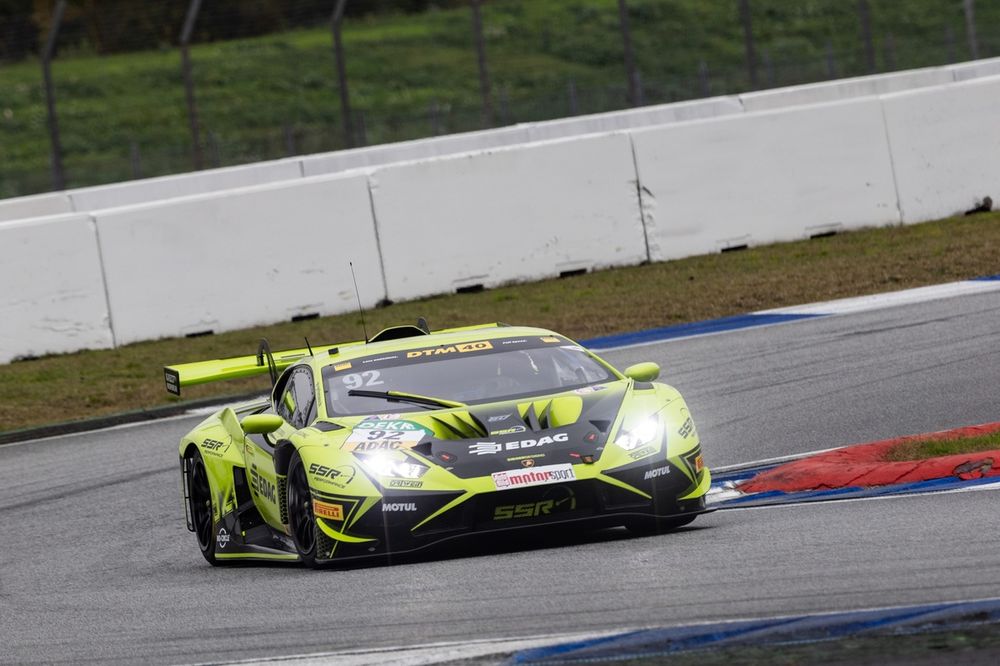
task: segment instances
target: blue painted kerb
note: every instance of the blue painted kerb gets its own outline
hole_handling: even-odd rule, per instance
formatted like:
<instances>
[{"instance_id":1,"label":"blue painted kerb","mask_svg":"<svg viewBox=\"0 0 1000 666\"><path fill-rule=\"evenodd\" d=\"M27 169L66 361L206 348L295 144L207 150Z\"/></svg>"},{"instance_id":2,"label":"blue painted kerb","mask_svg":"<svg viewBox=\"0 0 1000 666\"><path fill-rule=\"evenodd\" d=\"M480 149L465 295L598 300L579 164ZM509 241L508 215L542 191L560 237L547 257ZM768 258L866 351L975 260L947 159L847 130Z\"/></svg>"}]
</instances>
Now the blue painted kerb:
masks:
<instances>
[{"instance_id":1,"label":"blue painted kerb","mask_svg":"<svg viewBox=\"0 0 1000 666\"><path fill-rule=\"evenodd\" d=\"M734 316L657 328L634 332L599 337L581 341L581 344L593 349L606 349L644 343L648 343L748 328L826 316L822 314L745 314Z\"/></svg>"}]
</instances>

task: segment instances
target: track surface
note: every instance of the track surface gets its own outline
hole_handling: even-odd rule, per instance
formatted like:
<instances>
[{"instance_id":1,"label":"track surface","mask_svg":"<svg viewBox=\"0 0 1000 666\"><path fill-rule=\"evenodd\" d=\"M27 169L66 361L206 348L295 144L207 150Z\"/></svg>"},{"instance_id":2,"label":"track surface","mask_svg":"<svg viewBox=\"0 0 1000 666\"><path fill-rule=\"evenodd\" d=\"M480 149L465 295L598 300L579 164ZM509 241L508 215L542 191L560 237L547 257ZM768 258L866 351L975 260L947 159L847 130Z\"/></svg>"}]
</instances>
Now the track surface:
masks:
<instances>
[{"instance_id":1,"label":"track surface","mask_svg":"<svg viewBox=\"0 0 1000 666\"><path fill-rule=\"evenodd\" d=\"M995 491L718 512L673 535L637 539L615 529L534 547L516 543L473 545L467 552L386 567L316 572L281 567L211 568L201 558L183 523L175 443L198 419L186 418L0 448L0 663L172 663L214 661L353 648L628 627L1000 596L1000 522ZM699 426L709 465L723 465L862 441L997 420L996 378L1000 377L1000 294L988 294L660 344L604 354L620 367L641 359L660 362L666 379L685 393Z\"/></svg>"}]
</instances>

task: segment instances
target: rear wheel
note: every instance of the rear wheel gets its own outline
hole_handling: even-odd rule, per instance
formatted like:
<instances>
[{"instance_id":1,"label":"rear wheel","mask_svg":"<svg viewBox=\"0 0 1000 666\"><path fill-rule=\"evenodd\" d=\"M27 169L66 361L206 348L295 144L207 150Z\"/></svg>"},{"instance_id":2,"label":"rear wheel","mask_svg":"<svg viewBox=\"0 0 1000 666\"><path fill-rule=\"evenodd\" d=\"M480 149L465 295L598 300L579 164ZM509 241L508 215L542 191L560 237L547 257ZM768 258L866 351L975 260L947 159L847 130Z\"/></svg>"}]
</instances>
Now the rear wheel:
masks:
<instances>
[{"instance_id":1,"label":"rear wheel","mask_svg":"<svg viewBox=\"0 0 1000 666\"><path fill-rule=\"evenodd\" d=\"M305 469L297 450L291 457L287 480L287 504L289 525L296 548L301 559L308 566L316 566L317 544L317 529L311 494L306 476Z\"/></svg>"},{"instance_id":2,"label":"rear wheel","mask_svg":"<svg viewBox=\"0 0 1000 666\"><path fill-rule=\"evenodd\" d=\"M188 485L190 509L194 529L201 552L207 561L213 565L218 565L214 552L214 534L212 497L207 470L201 455L197 449L192 448L190 452L185 456L188 479Z\"/></svg>"}]
</instances>

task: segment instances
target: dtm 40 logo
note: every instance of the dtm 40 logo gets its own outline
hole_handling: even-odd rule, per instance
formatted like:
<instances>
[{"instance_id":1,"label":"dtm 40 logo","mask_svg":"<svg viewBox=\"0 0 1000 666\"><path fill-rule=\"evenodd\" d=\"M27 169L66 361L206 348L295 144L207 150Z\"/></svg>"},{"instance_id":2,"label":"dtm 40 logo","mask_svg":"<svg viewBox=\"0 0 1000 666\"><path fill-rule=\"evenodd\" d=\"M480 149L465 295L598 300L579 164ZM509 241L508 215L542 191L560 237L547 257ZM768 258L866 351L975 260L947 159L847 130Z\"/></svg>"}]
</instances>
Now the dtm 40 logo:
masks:
<instances>
[{"instance_id":1,"label":"dtm 40 logo","mask_svg":"<svg viewBox=\"0 0 1000 666\"><path fill-rule=\"evenodd\" d=\"M263 498L268 500L273 503L277 503L275 485L259 474L255 466L251 464L250 475L250 486L254 493Z\"/></svg>"}]
</instances>

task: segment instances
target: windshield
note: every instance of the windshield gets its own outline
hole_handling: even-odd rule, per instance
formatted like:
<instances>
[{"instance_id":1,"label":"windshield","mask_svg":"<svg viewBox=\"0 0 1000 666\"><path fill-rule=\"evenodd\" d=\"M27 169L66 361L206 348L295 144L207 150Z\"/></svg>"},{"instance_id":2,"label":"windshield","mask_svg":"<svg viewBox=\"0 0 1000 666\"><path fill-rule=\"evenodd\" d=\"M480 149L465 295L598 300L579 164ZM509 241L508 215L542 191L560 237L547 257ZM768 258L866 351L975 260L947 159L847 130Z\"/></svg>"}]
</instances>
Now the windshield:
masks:
<instances>
[{"instance_id":1,"label":"windshield","mask_svg":"<svg viewBox=\"0 0 1000 666\"><path fill-rule=\"evenodd\" d=\"M399 352L327 365L322 372L328 415L364 415L389 412L407 412L436 408L403 401L393 402L369 395L349 395L350 391L371 392L396 391L471 404L498 401L532 395L559 392L617 379L612 373L582 348L563 338L551 337L533 337L472 342Z\"/></svg>"}]
</instances>

